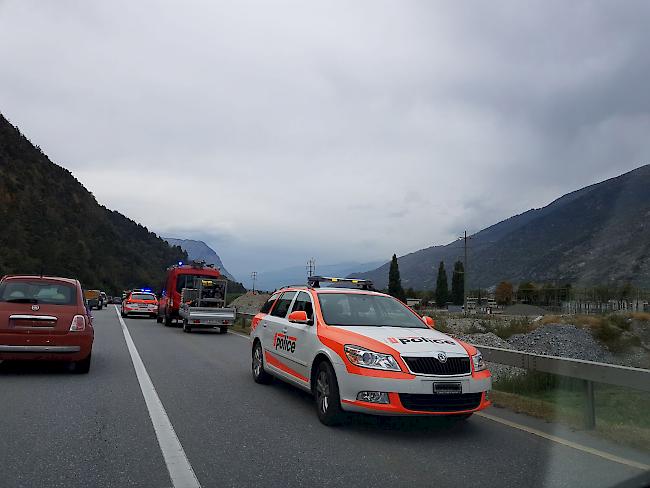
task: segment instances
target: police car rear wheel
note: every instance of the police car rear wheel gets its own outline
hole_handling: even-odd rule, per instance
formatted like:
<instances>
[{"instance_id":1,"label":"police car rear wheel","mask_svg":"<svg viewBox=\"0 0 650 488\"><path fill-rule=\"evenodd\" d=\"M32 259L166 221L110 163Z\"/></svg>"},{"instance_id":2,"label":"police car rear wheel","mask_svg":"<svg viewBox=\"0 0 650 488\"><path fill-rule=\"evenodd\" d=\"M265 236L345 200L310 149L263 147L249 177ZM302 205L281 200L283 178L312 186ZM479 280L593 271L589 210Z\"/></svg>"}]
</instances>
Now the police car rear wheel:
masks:
<instances>
[{"instance_id":1,"label":"police car rear wheel","mask_svg":"<svg viewBox=\"0 0 650 488\"><path fill-rule=\"evenodd\" d=\"M263 353L261 345L258 341L253 347L252 358L252 372L253 378L256 383L263 384L269 384L273 380L272 376L267 373L264 369Z\"/></svg>"},{"instance_id":2,"label":"police car rear wheel","mask_svg":"<svg viewBox=\"0 0 650 488\"><path fill-rule=\"evenodd\" d=\"M315 394L316 404L319 420L324 424L330 426L336 425L340 423L344 415L340 403L340 398L338 386L335 374L331 365L328 362L324 361L319 364L316 377Z\"/></svg>"}]
</instances>

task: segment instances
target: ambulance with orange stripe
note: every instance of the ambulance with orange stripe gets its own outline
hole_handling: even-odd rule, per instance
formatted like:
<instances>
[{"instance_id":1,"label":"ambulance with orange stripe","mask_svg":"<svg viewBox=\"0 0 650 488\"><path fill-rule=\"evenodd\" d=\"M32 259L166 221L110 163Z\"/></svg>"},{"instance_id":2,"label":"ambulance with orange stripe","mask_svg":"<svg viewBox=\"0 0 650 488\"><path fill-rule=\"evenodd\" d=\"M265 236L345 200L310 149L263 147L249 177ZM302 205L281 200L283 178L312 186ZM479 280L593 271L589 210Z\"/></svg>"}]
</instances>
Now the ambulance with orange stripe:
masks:
<instances>
[{"instance_id":1,"label":"ambulance with orange stripe","mask_svg":"<svg viewBox=\"0 0 650 488\"><path fill-rule=\"evenodd\" d=\"M314 394L319 420L326 425L336 425L347 411L384 415L452 415L461 420L490 405L487 395L491 387L491 374L486 368L480 352L474 347L435 330L433 319L421 317L400 301L388 295L373 291L370 281L320 277L311 277L307 286L291 286L275 292L253 319L251 328L252 356L252 376L257 383L268 384L276 377Z\"/></svg>"}]
</instances>

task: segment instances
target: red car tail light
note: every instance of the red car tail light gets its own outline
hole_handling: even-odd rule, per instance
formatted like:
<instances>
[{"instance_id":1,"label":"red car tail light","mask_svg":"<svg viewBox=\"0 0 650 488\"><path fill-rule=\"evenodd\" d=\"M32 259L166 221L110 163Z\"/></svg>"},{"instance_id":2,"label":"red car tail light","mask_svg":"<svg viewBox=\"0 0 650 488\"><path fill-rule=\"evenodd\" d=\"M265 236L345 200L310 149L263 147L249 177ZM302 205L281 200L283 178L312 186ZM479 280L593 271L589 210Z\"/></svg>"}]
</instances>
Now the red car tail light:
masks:
<instances>
[{"instance_id":1,"label":"red car tail light","mask_svg":"<svg viewBox=\"0 0 650 488\"><path fill-rule=\"evenodd\" d=\"M82 315L75 315L72 321L69 331L84 331L86 327L86 320L84 316Z\"/></svg>"}]
</instances>

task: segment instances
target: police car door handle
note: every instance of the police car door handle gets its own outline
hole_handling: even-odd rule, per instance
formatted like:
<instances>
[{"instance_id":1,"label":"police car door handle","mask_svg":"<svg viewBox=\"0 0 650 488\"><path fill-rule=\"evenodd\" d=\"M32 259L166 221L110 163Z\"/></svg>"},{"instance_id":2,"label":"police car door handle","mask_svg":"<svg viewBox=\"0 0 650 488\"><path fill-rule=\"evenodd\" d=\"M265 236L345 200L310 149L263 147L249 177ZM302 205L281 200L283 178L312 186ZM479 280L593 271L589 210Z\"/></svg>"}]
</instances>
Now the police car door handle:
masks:
<instances>
[{"instance_id":1,"label":"police car door handle","mask_svg":"<svg viewBox=\"0 0 650 488\"><path fill-rule=\"evenodd\" d=\"M283 330L283 333L287 333L288 329L286 326Z\"/></svg>"}]
</instances>

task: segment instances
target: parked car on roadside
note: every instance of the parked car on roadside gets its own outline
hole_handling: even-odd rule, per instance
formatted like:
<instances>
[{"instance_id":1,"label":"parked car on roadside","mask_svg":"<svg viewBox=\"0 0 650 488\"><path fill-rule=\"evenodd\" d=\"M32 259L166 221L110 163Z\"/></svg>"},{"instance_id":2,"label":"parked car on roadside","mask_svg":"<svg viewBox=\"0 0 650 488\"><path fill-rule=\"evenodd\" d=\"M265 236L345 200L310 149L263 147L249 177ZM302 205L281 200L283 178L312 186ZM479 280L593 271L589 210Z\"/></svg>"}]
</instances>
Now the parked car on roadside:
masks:
<instances>
[{"instance_id":1,"label":"parked car on roadside","mask_svg":"<svg viewBox=\"0 0 650 488\"><path fill-rule=\"evenodd\" d=\"M354 279L311 277L308 286L290 286L274 293L253 320L251 327L252 357L252 375L256 383L268 383L276 377L313 394L319 419L326 425L337 424L345 411L393 416L452 416L460 421L491 405L486 393L491 389L491 376L478 350L474 347L435 330L431 317L421 317L400 301L388 295L373 291L370 282ZM320 286L328 284L349 286L345 288Z\"/></svg>"},{"instance_id":2,"label":"parked car on roadside","mask_svg":"<svg viewBox=\"0 0 650 488\"><path fill-rule=\"evenodd\" d=\"M91 318L85 306L83 293L79 280L66 278L30 276L4 276L0 282L0 360L41 360L70 362L75 373L88 373L90 367L94 334Z\"/></svg>"}]
</instances>

